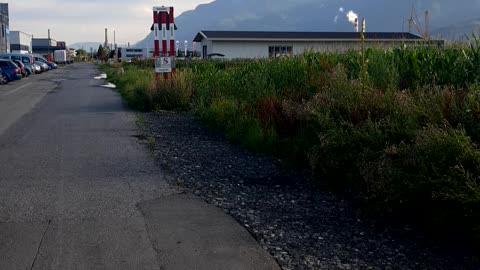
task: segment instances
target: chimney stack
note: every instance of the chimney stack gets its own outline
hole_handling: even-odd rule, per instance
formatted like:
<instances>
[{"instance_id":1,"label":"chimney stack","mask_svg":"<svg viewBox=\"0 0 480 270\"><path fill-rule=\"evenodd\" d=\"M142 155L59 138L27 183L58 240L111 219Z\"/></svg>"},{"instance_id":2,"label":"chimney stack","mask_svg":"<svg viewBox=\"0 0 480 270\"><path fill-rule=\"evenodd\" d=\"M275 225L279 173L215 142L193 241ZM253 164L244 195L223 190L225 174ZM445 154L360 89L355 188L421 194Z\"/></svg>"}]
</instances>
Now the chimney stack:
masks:
<instances>
[{"instance_id":1,"label":"chimney stack","mask_svg":"<svg viewBox=\"0 0 480 270\"><path fill-rule=\"evenodd\" d=\"M104 47L107 48L108 48L109 44L108 43L108 30L109 29L105 28L105 40Z\"/></svg>"},{"instance_id":2,"label":"chimney stack","mask_svg":"<svg viewBox=\"0 0 480 270\"><path fill-rule=\"evenodd\" d=\"M358 22L358 18L356 18L355 21L354 26L354 30L355 32L359 32Z\"/></svg>"},{"instance_id":3,"label":"chimney stack","mask_svg":"<svg viewBox=\"0 0 480 270\"><path fill-rule=\"evenodd\" d=\"M366 21L364 17L362 20L362 32L366 32Z\"/></svg>"},{"instance_id":4,"label":"chimney stack","mask_svg":"<svg viewBox=\"0 0 480 270\"><path fill-rule=\"evenodd\" d=\"M429 12L427 9L425 12L425 40L428 41L430 40L429 22Z\"/></svg>"}]
</instances>

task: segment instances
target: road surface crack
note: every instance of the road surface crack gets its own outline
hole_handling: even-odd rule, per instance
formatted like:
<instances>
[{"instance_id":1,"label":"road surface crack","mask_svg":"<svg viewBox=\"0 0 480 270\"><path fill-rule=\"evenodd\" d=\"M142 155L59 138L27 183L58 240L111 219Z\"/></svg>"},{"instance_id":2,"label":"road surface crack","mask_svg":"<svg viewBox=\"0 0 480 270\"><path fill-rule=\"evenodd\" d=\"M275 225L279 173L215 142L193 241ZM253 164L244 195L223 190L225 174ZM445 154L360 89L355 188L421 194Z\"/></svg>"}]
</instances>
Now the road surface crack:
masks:
<instances>
[{"instance_id":1,"label":"road surface crack","mask_svg":"<svg viewBox=\"0 0 480 270\"><path fill-rule=\"evenodd\" d=\"M50 226L52 222L52 220L49 220L44 232L41 239L39 244L34 258L31 265L30 270L32 270L34 267L38 256L42 245L45 237Z\"/></svg>"}]
</instances>

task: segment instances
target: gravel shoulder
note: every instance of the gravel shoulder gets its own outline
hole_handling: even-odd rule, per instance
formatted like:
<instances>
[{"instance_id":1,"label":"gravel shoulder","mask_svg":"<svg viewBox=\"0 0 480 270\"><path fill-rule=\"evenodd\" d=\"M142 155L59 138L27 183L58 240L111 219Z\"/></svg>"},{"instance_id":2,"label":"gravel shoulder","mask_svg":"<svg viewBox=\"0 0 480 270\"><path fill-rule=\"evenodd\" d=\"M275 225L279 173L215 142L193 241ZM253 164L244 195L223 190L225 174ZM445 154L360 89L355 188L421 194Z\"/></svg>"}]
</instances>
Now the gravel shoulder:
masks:
<instances>
[{"instance_id":1,"label":"gravel shoulder","mask_svg":"<svg viewBox=\"0 0 480 270\"><path fill-rule=\"evenodd\" d=\"M441 270L480 269L480 262L475 258L464 256L463 254L447 255L424 239L411 232L376 228L360 218L349 204L325 190L312 184L309 175L305 173L285 170L280 161L268 156L252 154L241 147L228 143L221 134L212 131L194 117L187 114L171 112L158 112L141 115L142 124L147 142L160 166L175 179L175 184L183 187L200 196L209 203L222 209L233 217L248 230L267 251L274 256L283 269L430 269Z\"/></svg>"}]
</instances>

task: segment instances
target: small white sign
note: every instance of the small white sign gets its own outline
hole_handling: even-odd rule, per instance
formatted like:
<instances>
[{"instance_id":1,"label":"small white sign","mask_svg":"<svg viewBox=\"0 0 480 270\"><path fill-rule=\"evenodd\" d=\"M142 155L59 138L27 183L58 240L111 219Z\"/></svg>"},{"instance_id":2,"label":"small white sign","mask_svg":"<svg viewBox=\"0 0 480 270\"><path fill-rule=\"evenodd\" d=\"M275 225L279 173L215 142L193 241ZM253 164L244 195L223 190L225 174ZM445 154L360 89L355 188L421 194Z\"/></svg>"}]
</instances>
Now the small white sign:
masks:
<instances>
[{"instance_id":1,"label":"small white sign","mask_svg":"<svg viewBox=\"0 0 480 270\"><path fill-rule=\"evenodd\" d=\"M160 12L169 12L169 9L171 8L167 7L153 7L153 11Z\"/></svg>"},{"instance_id":2,"label":"small white sign","mask_svg":"<svg viewBox=\"0 0 480 270\"><path fill-rule=\"evenodd\" d=\"M158 73L168 73L172 72L173 63L173 59L170 57L157 57L155 60L155 72Z\"/></svg>"}]
</instances>

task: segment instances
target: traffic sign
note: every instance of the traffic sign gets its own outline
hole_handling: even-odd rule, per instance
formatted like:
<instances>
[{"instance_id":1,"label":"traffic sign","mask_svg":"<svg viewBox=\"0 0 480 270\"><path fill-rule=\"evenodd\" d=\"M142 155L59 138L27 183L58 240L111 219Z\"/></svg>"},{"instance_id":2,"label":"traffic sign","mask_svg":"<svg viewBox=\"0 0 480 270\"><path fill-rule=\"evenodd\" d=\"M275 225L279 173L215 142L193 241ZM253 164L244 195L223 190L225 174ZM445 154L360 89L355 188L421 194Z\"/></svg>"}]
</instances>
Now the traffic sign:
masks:
<instances>
[{"instance_id":1,"label":"traffic sign","mask_svg":"<svg viewBox=\"0 0 480 270\"><path fill-rule=\"evenodd\" d=\"M172 68L174 68L174 58L172 57L157 57L155 60L155 72L158 73L168 73L172 72Z\"/></svg>"}]
</instances>

